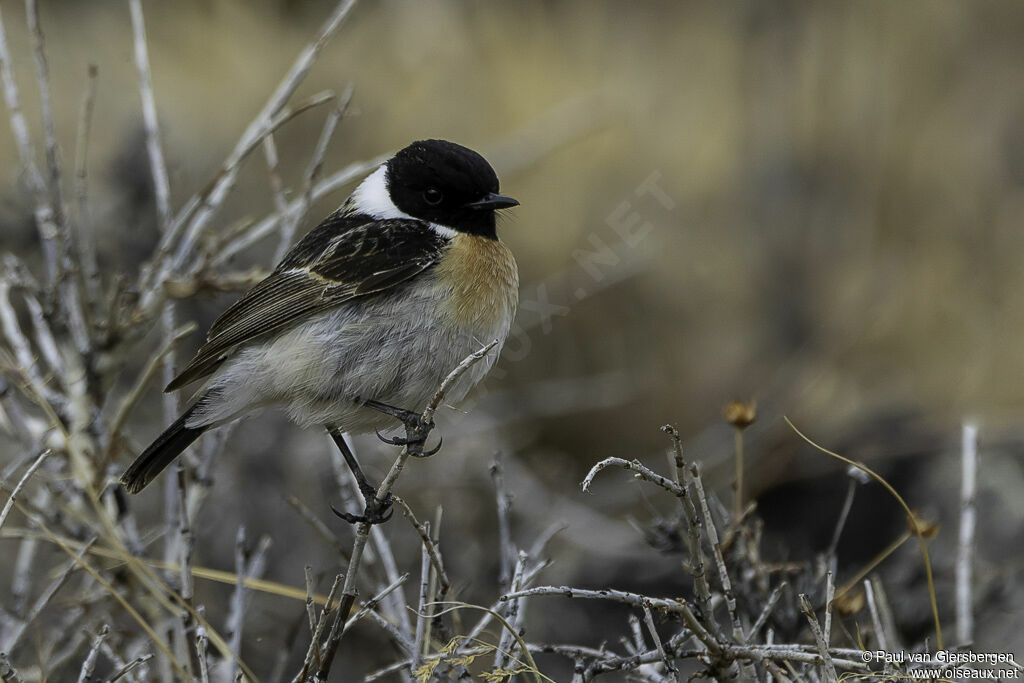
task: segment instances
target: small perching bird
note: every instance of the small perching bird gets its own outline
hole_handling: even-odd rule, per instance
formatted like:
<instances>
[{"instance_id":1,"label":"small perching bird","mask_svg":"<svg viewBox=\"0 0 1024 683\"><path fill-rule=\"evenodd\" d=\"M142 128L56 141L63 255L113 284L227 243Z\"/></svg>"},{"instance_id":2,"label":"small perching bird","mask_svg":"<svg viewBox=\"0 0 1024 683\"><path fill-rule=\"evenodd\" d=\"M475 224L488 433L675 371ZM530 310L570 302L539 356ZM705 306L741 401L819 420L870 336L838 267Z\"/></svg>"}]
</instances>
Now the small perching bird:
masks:
<instances>
[{"instance_id":1,"label":"small perching bird","mask_svg":"<svg viewBox=\"0 0 1024 683\"><path fill-rule=\"evenodd\" d=\"M447 375L464 358L495 338L500 346L466 372L448 393L448 400L459 401L490 369L509 331L518 301L518 270L510 250L496 236L496 211L518 205L516 200L500 194L496 173L482 156L467 148L440 139L412 142L363 180L345 203L294 246L277 267L215 321L198 353L164 391L173 391L206 378L192 405L131 464L120 480L127 490L137 494L207 429L239 419L271 405L281 407L299 426L322 425L330 431L359 433L386 428L393 419L415 420L414 410L423 407ZM362 478L348 452L345 457ZM366 501L369 514L375 500Z\"/></svg>"}]
</instances>

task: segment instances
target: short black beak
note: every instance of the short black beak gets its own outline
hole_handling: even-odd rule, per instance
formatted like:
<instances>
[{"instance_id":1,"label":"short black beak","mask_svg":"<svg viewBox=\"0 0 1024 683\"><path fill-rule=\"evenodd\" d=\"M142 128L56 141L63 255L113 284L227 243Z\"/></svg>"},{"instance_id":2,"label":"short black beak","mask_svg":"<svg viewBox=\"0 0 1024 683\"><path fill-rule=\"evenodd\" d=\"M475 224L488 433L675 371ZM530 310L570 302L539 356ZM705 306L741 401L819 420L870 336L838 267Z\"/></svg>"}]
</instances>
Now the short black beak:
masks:
<instances>
[{"instance_id":1,"label":"short black beak","mask_svg":"<svg viewBox=\"0 0 1024 683\"><path fill-rule=\"evenodd\" d=\"M519 205L519 202L514 198L495 193L490 193L477 201L464 205L468 208L480 210L493 210L509 208Z\"/></svg>"}]
</instances>

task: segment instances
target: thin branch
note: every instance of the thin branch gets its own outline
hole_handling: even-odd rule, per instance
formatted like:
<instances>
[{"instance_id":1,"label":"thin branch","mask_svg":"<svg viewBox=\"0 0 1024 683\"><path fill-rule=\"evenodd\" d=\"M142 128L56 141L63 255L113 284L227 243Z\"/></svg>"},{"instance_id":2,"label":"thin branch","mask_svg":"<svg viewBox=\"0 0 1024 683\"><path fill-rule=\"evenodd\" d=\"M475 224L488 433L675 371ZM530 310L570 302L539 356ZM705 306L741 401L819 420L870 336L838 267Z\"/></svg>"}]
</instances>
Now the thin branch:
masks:
<instances>
[{"instance_id":1,"label":"thin branch","mask_svg":"<svg viewBox=\"0 0 1024 683\"><path fill-rule=\"evenodd\" d=\"M54 210L47 196L46 185L37 165L26 119L21 106L19 91L14 75L13 66L3 21L2 10L0 10L0 77L9 114L10 125L17 148L25 180L35 198L35 218L40 237L47 274L51 283L57 279L57 250L54 242L59 233L55 223Z\"/></svg>"},{"instance_id":2,"label":"thin branch","mask_svg":"<svg viewBox=\"0 0 1024 683\"><path fill-rule=\"evenodd\" d=\"M140 0L129 0L133 35L134 57L139 83L146 143L157 211L158 225L161 233L166 233L169 228L171 217L169 181L161 144L158 119L149 60L144 17Z\"/></svg>"},{"instance_id":3,"label":"thin branch","mask_svg":"<svg viewBox=\"0 0 1024 683\"><path fill-rule=\"evenodd\" d=\"M979 430L975 425L965 424L962 429L960 512L959 530L955 574L956 595L957 641L965 646L973 641L972 581L976 519L976 496L978 461L977 439Z\"/></svg>"},{"instance_id":4,"label":"thin branch","mask_svg":"<svg viewBox=\"0 0 1024 683\"><path fill-rule=\"evenodd\" d=\"M439 592L442 599L448 599L451 583L444 566L443 559L438 545L430 536L428 523L421 523L404 499L394 495L394 501L419 535L436 573L440 581Z\"/></svg>"},{"instance_id":5,"label":"thin branch","mask_svg":"<svg viewBox=\"0 0 1024 683\"><path fill-rule=\"evenodd\" d=\"M327 525L324 521L317 517L315 513L299 499L292 495L286 495L285 500L313 529L318 535L340 554L345 554L341 541Z\"/></svg>"},{"instance_id":6,"label":"thin branch","mask_svg":"<svg viewBox=\"0 0 1024 683\"><path fill-rule=\"evenodd\" d=\"M866 579L862 583L865 591L865 598L868 605L877 645L879 650L890 651L890 646L885 629L882 624L879 611L876 604L872 585L870 580Z\"/></svg>"},{"instance_id":7,"label":"thin branch","mask_svg":"<svg viewBox=\"0 0 1024 683\"><path fill-rule=\"evenodd\" d=\"M49 412L53 411L53 406L66 402L65 398L49 388L41 372L30 343L19 323L17 314L10 299L10 262L5 262L5 268L8 272L0 276L0 328L14 352L20 371L24 376L31 391L29 395L37 401L46 401L51 407Z\"/></svg>"},{"instance_id":8,"label":"thin branch","mask_svg":"<svg viewBox=\"0 0 1024 683\"><path fill-rule=\"evenodd\" d=\"M330 141L337 125L347 109L352 99L353 88L350 84L343 92L336 106L329 111L313 154L307 169L300 197L301 201L294 212L289 212L281 227L279 244L273 261L278 262L282 260L290 247L297 227L308 212L312 201L313 188L322 173L323 161Z\"/></svg>"},{"instance_id":9,"label":"thin branch","mask_svg":"<svg viewBox=\"0 0 1024 683\"><path fill-rule=\"evenodd\" d=\"M822 668L825 674L825 679L830 683L838 683L838 677L822 631L810 603L805 594L799 594L801 609L807 619L814 637L822 663Z\"/></svg>"},{"instance_id":10,"label":"thin branch","mask_svg":"<svg viewBox=\"0 0 1024 683\"><path fill-rule=\"evenodd\" d=\"M335 596L342 583L344 575L338 573L333 582L323 609L312 632L310 645L303 662L303 666L298 675L293 679L293 683L303 683L314 665L320 667L320 647L319 642L327 622L327 617L331 612Z\"/></svg>"},{"instance_id":11,"label":"thin branch","mask_svg":"<svg viewBox=\"0 0 1024 683\"><path fill-rule=\"evenodd\" d=\"M326 680L344 631L336 626L346 623L356 597L356 578L370 531L371 524L362 521L357 526L344 583L341 602L329 640L323 651L321 665L317 675ZM433 424L433 417L448 391L462 376L471 367L480 360L498 344L498 340L493 340L467 357L448 374L421 414L421 422L429 427ZM376 496L377 500L385 500L402 472L410 455L407 444L393 463L389 471L377 489Z\"/></svg>"},{"instance_id":12,"label":"thin branch","mask_svg":"<svg viewBox=\"0 0 1024 683\"><path fill-rule=\"evenodd\" d=\"M380 603L398 590L408 580L409 574L403 574L363 604L360 610L346 622L342 630L345 634L359 621L364 618L368 618L374 622L389 635L393 642L404 655L409 658L413 656L415 646L412 640L403 633L391 622L377 612L377 608ZM408 672L401 673L402 680L409 680ZM403 667L407 668L411 658L403 661Z\"/></svg>"},{"instance_id":13,"label":"thin branch","mask_svg":"<svg viewBox=\"0 0 1024 683\"><path fill-rule=\"evenodd\" d=\"M369 538L384 570L387 581L396 582L400 576L397 564L390 542L379 525L375 525L370 528ZM388 617L396 623L399 630L410 640L413 636L412 621L402 591L397 591L388 595L385 603L388 611ZM345 492L346 488L350 489L354 500L362 498L358 483L343 458L339 449L331 448L331 460L335 478L341 492ZM346 563L350 557L347 550L339 548L339 555ZM338 436L346 441L350 450L354 452L354 447L347 435L339 434Z\"/></svg>"},{"instance_id":14,"label":"thin branch","mask_svg":"<svg viewBox=\"0 0 1024 683\"><path fill-rule=\"evenodd\" d=\"M774 589L764 607L747 633L746 640L748 642L755 638L758 632L770 616L783 591L786 586L786 582L782 582Z\"/></svg>"},{"instance_id":15,"label":"thin branch","mask_svg":"<svg viewBox=\"0 0 1024 683\"><path fill-rule=\"evenodd\" d=\"M666 650L658 633L650 606L645 604L643 608L645 623L655 645L656 650L660 656L667 671L671 673L676 680L680 682L680 672Z\"/></svg>"},{"instance_id":16,"label":"thin branch","mask_svg":"<svg viewBox=\"0 0 1024 683\"><path fill-rule=\"evenodd\" d=\"M269 181L273 195L274 205L275 211L279 214L284 215L287 210L288 203L279 169L279 159L275 139L273 133L268 133L263 139L263 146L267 167Z\"/></svg>"},{"instance_id":17,"label":"thin branch","mask_svg":"<svg viewBox=\"0 0 1024 683\"><path fill-rule=\"evenodd\" d=\"M715 619L710 588L705 569L706 563L700 533L701 524L697 508L689 494L685 481L685 461L683 457L682 444L678 431L673 425L664 425L660 429L670 437L673 447L670 457L675 487L674 494L678 498L686 523L686 539L688 555L687 569L693 578L699 615L710 632L718 636L719 632Z\"/></svg>"},{"instance_id":18,"label":"thin branch","mask_svg":"<svg viewBox=\"0 0 1024 683\"><path fill-rule=\"evenodd\" d=\"M239 253L277 230L288 213L297 209L303 199L299 198L289 203L285 212L278 211L254 224L247 230L221 245L211 260L211 266L217 267L226 263ZM381 155L369 160L356 162L345 167L315 185L311 198L316 201L330 193L353 182L375 169L391 155Z\"/></svg>"},{"instance_id":19,"label":"thin branch","mask_svg":"<svg viewBox=\"0 0 1024 683\"><path fill-rule=\"evenodd\" d=\"M52 453L52 450L46 449L32 463L12 491L10 497L0 513L0 527L1 529L15 503L17 497L27 482L35 472Z\"/></svg>"},{"instance_id":20,"label":"thin branch","mask_svg":"<svg viewBox=\"0 0 1024 683\"><path fill-rule=\"evenodd\" d=\"M526 598L519 598L506 601L505 614L506 621L511 625L513 629L502 629L496 649L493 670L500 670L506 667L516 636L520 635L516 626L517 622L521 623L520 612ZM524 573L527 558L526 553L519 551L510 585L509 592L513 593L523 589Z\"/></svg>"},{"instance_id":21,"label":"thin branch","mask_svg":"<svg viewBox=\"0 0 1024 683\"><path fill-rule=\"evenodd\" d=\"M829 570L826 574L826 598L825 602L824 635L824 639L827 647L830 643L833 604L835 593L835 587L833 573Z\"/></svg>"},{"instance_id":22,"label":"thin branch","mask_svg":"<svg viewBox=\"0 0 1024 683\"><path fill-rule=\"evenodd\" d=\"M95 64L89 64L87 71L87 77L80 108L75 150L75 175L74 186L77 210L76 216L78 260L82 270L82 276L90 302L96 303L99 299L99 278L94 231L88 199L88 154L97 83L98 70Z\"/></svg>"},{"instance_id":23,"label":"thin branch","mask_svg":"<svg viewBox=\"0 0 1024 683\"><path fill-rule=\"evenodd\" d=\"M194 592L192 564L194 547L194 536L192 532L187 501L187 486L185 469L179 461L176 471L178 502L177 510L179 523L178 534L178 546L180 553L180 596L185 608L181 614L182 628L193 676L200 670L206 655L200 651L193 600Z\"/></svg>"},{"instance_id":24,"label":"thin branch","mask_svg":"<svg viewBox=\"0 0 1024 683\"><path fill-rule=\"evenodd\" d=\"M701 507L704 519L705 530L712 548L729 615L733 626L733 637L737 644L743 644L744 633L736 611L736 600L722 551L716 527L709 508L699 469L696 464L691 464L690 469L692 479Z\"/></svg>"},{"instance_id":25,"label":"thin branch","mask_svg":"<svg viewBox=\"0 0 1024 683\"><path fill-rule=\"evenodd\" d=\"M247 149L258 143L270 130L271 119L282 109L309 72L323 48L340 27L343 21L355 4L355 0L341 0L324 23L314 41L306 46L267 102L243 133L224 166L232 171L221 176L209 194L209 198L193 217L181 246L175 257L175 267L179 268L187 258L190 250L213 216L225 197L228 189L233 185L237 166Z\"/></svg>"},{"instance_id":26,"label":"thin branch","mask_svg":"<svg viewBox=\"0 0 1024 683\"><path fill-rule=\"evenodd\" d=\"M51 204L54 214L54 219L60 230L60 249L66 254L66 249L70 241L63 215L63 204L61 182L61 171L53 118L48 66L44 38L41 25L37 0L26 0L26 14L32 45L37 84L39 89L41 118L43 123L46 158L49 175L48 185L51 196Z\"/></svg>"},{"instance_id":27,"label":"thin branch","mask_svg":"<svg viewBox=\"0 0 1024 683\"><path fill-rule=\"evenodd\" d=\"M107 683L114 683L128 674L138 667L152 659L153 655L148 653L140 656L129 662L119 669L107 680Z\"/></svg>"},{"instance_id":28,"label":"thin branch","mask_svg":"<svg viewBox=\"0 0 1024 683\"><path fill-rule=\"evenodd\" d=\"M96 539L93 538L81 546L74 558L65 567L58 577L46 587L38 597L24 620L20 623L16 631L8 637L2 648L8 651L12 651L16 648L27 629L36 620L81 562L85 554L89 552Z\"/></svg>"},{"instance_id":29,"label":"thin branch","mask_svg":"<svg viewBox=\"0 0 1024 683\"><path fill-rule=\"evenodd\" d=\"M656 484L676 496L682 497L683 493L682 486L644 466L640 461L635 459L631 461L616 457L609 457L595 464L587 474L582 483L582 490L588 493L596 475L603 470L612 466L620 467L627 470L634 471L637 478Z\"/></svg>"},{"instance_id":30,"label":"thin branch","mask_svg":"<svg viewBox=\"0 0 1024 683\"><path fill-rule=\"evenodd\" d=\"M671 613L682 614L690 610L683 599L655 598L633 592L610 589L581 589L568 586L540 586L532 588L506 593L498 599L503 602L519 598L537 596L560 596L569 598L606 600L618 602L640 608L647 604L654 608Z\"/></svg>"},{"instance_id":31,"label":"thin branch","mask_svg":"<svg viewBox=\"0 0 1024 683\"><path fill-rule=\"evenodd\" d=\"M6 683L24 683L16 669L12 666L8 657L7 653L0 652L0 680L2 680Z\"/></svg>"},{"instance_id":32,"label":"thin branch","mask_svg":"<svg viewBox=\"0 0 1024 683\"><path fill-rule=\"evenodd\" d=\"M511 539L510 518L512 499L505 486L504 479L504 469L500 451L495 454L490 470L491 477L494 483L498 525L498 538L500 558L499 573L499 585L502 590L511 590L511 581L516 555L516 549Z\"/></svg>"},{"instance_id":33,"label":"thin branch","mask_svg":"<svg viewBox=\"0 0 1024 683\"><path fill-rule=\"evenodd\" d=\"M110 444L108 446L108 454L114 447L117 439L128 417L134 409L164 359L174 346L197 329L196 323L189 323L173 331L170 337L154 355L150 357L145 367L136 379L135 383L122 400L112 421L109 431Z\"/></svg>"},{"instance_id":34,"label":"thin branch","mask_svg":"<svg viewBox=\"0 0 1024 683\"><path fill-rule=\"evenodd\" d=\"M427 622L430 617L428 604L432 603L433 599L429 590L432 565L429 551L426 543L421 543L420 585L415 634L412 670L416 671L422 663L422 658L429 646L426 637L426 628ZM425 527L429 539L429 522Z\"/></svg>"},{"instance_id":35,"label":"thin branch","mask_svg":"<svg viewBox=\"0 0 1024 683\"><path fill-rule=\"evenodd\" d=\"M82 665L78 679L78 683L86 683L91 680L97 659L102 645L109 633L109 629L107 625L103 625L95 637L90 651Z\"/></svg>"}]
</instances>

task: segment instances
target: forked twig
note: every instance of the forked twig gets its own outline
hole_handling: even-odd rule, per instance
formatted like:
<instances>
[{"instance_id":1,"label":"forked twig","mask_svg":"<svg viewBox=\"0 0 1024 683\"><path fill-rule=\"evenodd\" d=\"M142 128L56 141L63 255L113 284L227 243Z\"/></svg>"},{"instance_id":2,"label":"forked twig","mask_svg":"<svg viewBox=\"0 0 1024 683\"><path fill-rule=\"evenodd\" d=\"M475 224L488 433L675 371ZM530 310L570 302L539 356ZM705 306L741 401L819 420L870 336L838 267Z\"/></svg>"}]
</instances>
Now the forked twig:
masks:
<instances>
[{"instance_id":1,"label":"forked twig","mask_svg":"<svg viewBox=\"0 0 1024 683\"><path fill-rule=\"evenodd\" d=\"M344 632L342 626L347 621L356 597L356 579L371 526L368 522L360 522L357 526L341 596L341 603L335 617L335 624L332 628L332 634L322 653L318 677L326 680L329 675L331 666ZM486 356L499 342L495 339L467 357L447 375L421 414L422 424L427 425L427 436L433 423L433 417L448 392L469 368ZM379 486L376 495L377 500L385 500L404 468L407 461L411 455L408 445L405 445Z\"/></svg>"}]
</instances>

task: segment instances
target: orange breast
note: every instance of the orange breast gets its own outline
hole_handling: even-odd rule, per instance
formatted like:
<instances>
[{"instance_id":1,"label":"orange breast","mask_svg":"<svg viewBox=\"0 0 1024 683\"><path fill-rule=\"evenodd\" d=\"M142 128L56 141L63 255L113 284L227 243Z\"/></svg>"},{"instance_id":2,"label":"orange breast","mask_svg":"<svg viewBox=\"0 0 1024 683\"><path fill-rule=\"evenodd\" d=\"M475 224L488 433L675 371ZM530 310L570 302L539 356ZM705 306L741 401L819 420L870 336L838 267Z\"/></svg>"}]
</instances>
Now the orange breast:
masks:
<instances>
[{"instance_id":1,"label":"orange breast","mask_svg":"<svg viewBox=\"0 0 1024 683\"><path fill-rule=\"evenodd\" d=\"M458 324L486 332L506 328L514 314L518 299L518 269L512 253L504 244L496 240L460 233L453 237L451 244L437 268L439 284L449 290L448 311Z\"/></svg>"}]
</instances>

